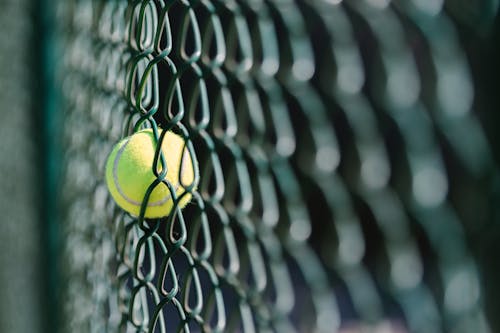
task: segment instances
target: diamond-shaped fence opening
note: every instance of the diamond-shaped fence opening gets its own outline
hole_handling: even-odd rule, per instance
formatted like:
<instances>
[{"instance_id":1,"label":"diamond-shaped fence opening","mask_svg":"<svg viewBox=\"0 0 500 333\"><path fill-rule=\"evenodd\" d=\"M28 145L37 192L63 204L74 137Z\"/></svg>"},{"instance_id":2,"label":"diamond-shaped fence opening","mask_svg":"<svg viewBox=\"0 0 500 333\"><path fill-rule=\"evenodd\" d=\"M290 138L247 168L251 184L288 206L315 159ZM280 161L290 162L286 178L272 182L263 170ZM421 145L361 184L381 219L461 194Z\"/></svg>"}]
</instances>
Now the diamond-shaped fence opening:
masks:
<instances>
[{"instance_id":1,"label":"diamond-shaped fence opening","mask_svg":"<svg viewBox=\"0 0 500 333\"><path fill-rule=\"evenodd\" d=\"M61 55L57 65L64 111L62 144L64 173L61 190L64 289L61 328L70 332L359 332L490 332L494 310L488 310L481 257L480 236L492 229L496 207L491 198L494 190L498 191L497 168L480 118L481 84L474 75L470 41L491 23L496 14L496 1L478 1L476 7L459 1L381 1L377 0L311 1L79 1L58 1L56 14ZM115 142L143 128L164 128L180 135L199 164L199 186L187 190L193 198L184 209L175 208L168 217L155 219L131 216L119 208L109 196L104 179L105 162Z\"/></svg>"}]
</instances>

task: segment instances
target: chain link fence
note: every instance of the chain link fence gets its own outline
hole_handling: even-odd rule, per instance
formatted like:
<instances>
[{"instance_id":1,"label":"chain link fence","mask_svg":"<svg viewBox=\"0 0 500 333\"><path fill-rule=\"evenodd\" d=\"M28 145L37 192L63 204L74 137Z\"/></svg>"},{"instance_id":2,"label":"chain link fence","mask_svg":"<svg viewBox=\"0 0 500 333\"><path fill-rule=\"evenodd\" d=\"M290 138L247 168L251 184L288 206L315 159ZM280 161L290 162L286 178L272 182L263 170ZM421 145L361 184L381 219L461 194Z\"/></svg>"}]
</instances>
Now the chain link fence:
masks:
<instances>
[{"instance_id":1,"label":"chain link fence","mask_svg":"<svg viewBox=\"0 0 500 333\"><path fill-rule=\"evenodd\" d=\"M389 1L383 0L253 1L78 1L59 1L55 10L62 53L57 67L61 88L64 124L61 139L64 169L60 193L63 276L61 330L71 332L443 332L491 332L491 322L486 315L483 271L478 262L480 236L492 229L496 209L491 194L498 189L497 166L477 112L476 84L463 35L486 31L496 14L496 2L479 1L477 7L458 1ZM145 127L161 128L181 134L200 163L199 185L187 207L161 219L134 218L120 210L106 192L103 169L111 148L118 140Z\"/></svg>"}]
</instances>

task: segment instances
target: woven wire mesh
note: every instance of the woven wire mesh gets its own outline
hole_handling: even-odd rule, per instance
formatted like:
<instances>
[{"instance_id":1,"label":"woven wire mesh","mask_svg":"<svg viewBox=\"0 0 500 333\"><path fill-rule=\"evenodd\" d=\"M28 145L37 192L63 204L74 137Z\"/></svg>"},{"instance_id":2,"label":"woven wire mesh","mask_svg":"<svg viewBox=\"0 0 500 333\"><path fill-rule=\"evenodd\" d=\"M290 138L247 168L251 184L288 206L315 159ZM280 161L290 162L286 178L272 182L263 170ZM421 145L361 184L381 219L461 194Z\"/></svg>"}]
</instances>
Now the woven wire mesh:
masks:
<instances>
[{"instance_id":1,"label":"woven wire mesh","mask_svg":"<svg viewBox=\"0 0 500 333\"><path fill-rule=\"evenodd\" d=\"M466 239L467 224L486 223L490 206L479 212L473 195L487 195L496 170L483 131L473 111L474 88L467 59L454 24L442 1L180 1L78 1L58 3L58 15L65 53L61 65L62 90L66 105L63 142L66 162L63 191L66 285L64 326L68 331L184 332L333 332L360 323L373 330L391 326L394 332L488 332L480 276ZM162 219L137 218L120 211L109 196L104 183L104 164L113 144L143 127L163 128L181 134L199 164L199 184L188 206ZM463 185L466 181L486 186L475 191Z\"/></svg>"}]
</instances>

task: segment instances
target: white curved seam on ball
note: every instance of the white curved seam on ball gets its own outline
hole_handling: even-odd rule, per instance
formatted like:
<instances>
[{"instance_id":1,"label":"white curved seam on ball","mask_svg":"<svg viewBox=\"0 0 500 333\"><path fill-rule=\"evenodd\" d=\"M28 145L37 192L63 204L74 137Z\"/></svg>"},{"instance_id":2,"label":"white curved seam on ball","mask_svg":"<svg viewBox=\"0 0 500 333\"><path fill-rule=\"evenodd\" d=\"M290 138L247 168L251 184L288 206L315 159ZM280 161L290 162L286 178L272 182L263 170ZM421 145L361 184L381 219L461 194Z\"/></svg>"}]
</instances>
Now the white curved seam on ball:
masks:
<instances>
[{"instance_id":1,"label":"white curved seam on ball","mask_svg":"<svg viewBox=\"0 0 500 333\"><path fill-rule=\"evenodd\" d=\"M128 197L121 188L119 184L117 173L118 164L122 154L125 148L130 140L127 141L118 151L115 158L113 166L113 180L116 188L118 192L122 197L125 201L133 205L140 206L143 204ZM147 207L160 206L166 203L172 197L169 193L164 199L154 202L148 202ZM181 171L180 177L182 177L184 173L185 164L183 161L183 165ZM178 181L174 188L176 193L180 185ZM183 159L185 156L185 150L184 153Z\"/></svg>"}]
</instances>

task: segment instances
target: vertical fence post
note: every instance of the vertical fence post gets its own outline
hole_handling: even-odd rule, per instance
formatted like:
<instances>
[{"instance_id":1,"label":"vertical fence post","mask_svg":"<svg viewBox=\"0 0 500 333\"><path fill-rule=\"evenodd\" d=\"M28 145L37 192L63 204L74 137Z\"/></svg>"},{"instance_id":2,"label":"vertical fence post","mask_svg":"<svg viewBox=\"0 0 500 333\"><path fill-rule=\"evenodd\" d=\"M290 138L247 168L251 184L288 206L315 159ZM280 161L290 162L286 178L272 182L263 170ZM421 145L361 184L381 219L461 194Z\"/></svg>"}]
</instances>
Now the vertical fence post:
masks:
<instances>
[{"instance_id":1,"label":"vertical fence post","mask_svg":"<svg viewBox=\"0 0 500 333\"><path fill-rule=\"evenodd\" d=\"M57 1L40 0L35 2L36 6L35 14L36 30L37 54L35 66L35 73L37 80L36 102L37 113L40 118L38 122L39 129L40 149L39 160L41 166L38 171L41 179L40 213L41 213L43 260L43 300L44 332L58 332L61 311L60 300L61 291L60 266L60 259L61 247L58 213L59 189L59 180L61 168L60 147L60 134L61 116L59 106L59 94L56 80L57 70L57 43L55 11Z\"/></svg>"}]
</instances>

